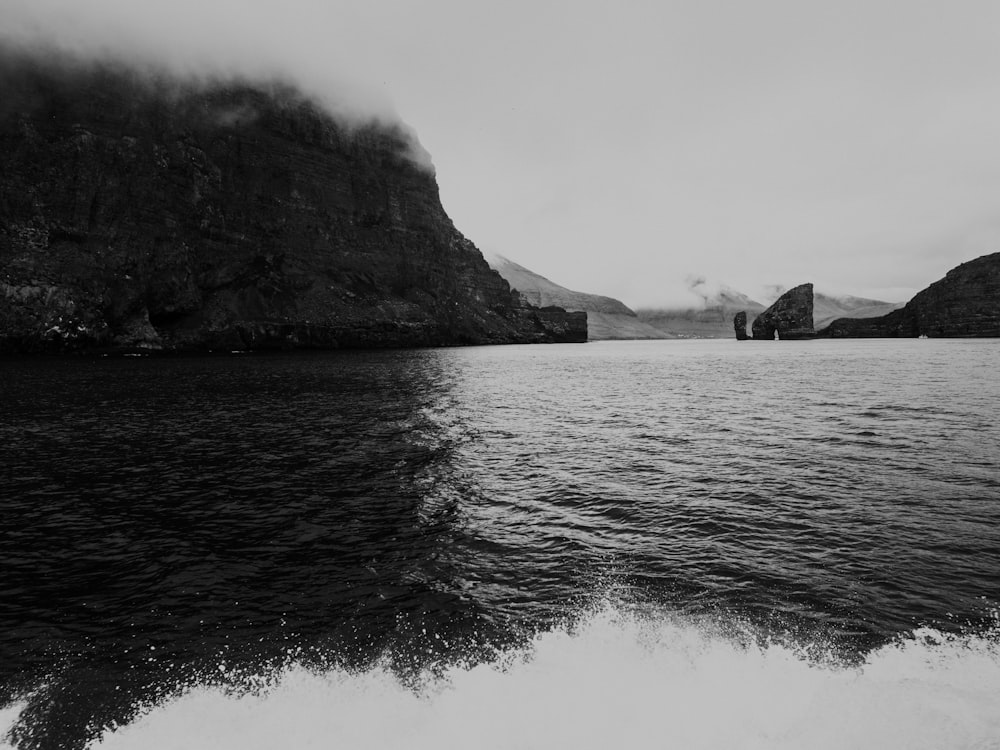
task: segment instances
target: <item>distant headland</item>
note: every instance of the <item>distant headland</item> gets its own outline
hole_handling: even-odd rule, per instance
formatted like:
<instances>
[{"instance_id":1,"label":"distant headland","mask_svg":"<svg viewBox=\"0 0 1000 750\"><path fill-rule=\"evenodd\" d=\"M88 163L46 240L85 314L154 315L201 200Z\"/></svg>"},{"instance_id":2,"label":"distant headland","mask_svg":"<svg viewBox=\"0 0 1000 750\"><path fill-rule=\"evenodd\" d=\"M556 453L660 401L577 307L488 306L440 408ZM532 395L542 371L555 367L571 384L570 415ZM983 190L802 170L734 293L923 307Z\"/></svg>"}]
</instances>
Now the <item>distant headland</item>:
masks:
<instances>
[{"instance_id":1,"label":"distant headland","mask_svg":"<svg viewBox=\"0 0 1000 750\"><path fill-rule=\"evenodd\" d=\"M904 306L881 316L858 318L838 318L819 330L813 328L813 284L807 283L789 290L754 320L752 338L757 340L814 338L919 337L1000 337L1000 253L992 253L964 263L949 271L946 276L918 293ZM734 316L733 323L737 340L746 340L746 313L742 311Z\"/></svg>"}]
</instances>

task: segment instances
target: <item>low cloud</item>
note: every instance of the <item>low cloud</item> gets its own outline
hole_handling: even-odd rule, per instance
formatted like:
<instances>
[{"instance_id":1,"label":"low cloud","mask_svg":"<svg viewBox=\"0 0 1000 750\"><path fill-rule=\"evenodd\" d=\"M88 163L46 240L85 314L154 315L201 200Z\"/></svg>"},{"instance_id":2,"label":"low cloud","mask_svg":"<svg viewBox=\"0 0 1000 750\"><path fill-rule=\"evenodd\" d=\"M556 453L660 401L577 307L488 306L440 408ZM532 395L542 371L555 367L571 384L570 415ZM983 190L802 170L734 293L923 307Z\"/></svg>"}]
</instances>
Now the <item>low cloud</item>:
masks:
<instances>
[{"instance_id":1,"label":"low cloud","mask_svg":"<svg viewBox=\"0 0 1000 750\"><path fill-rule=\"evenodd\" d=\"M259 116L259 112L253 107L249 105L238 105L240 106L223 107L217 109L210 114L216 125L223 127L234 127L241 126L253 123Z\"/></svg>"},{"instance_id":2,"label":"low cloud","mask_svg":"<svg viewBox=\"0 0 1000 750\"><path fill-rule=\"evenodd\" d=\"M788 290L787 286L780 284L767 284L762 287L761 291L761 295L767 302L769 304L777 299Z\"/></svg>"},{"instance_id":3,"label":"low cloud","mask_svg":"<svg viewBox=\"0 0 1000 750\"><path fill-rule=\"evenodd\" d=\"M719 294L722 289L722 285L715 283L709 283L708 279L704 276L689 276L684 280L692 294L702 300L702 306L707 307L714 300L718 298Z\"/></svg>"},{"instance_id":4,"label":"low cloud","mask_svg":"<svg viewBox=\"0 0 1000 750\"><path fill-rule=\"evenodd\" d=\"M631 306L697 306L708 292L684 282L688 274L723 280L764 304L762 285L813 282L820 288L872 298L906 299L959 263L998 248L1000 171L995 143L1000 121L995 72L1000 66L1000 5L979 0L953 2L946 13L900 13L898 2L850 2L846 4L635 3L625 13L615 5L556 1L475 4L446 0L336 0L170 0L0 0L0 39L38 50L54 47L83 57L113 56L138 66L160 66L190 78L290 79L345 122L398 122L400 112L435 154L443 204L458 228L480 246L496 247L565 286L617 297ZM409 137L414 160L427 164L426 151Z\"/></svg>"},{"instance_id":5,"label":"low cloud","mask_svg":"<svg viewBox=\"0 0 1000 750\"><path fill-rule=\"evenodd\" d=\"M365 54L353 55L363 43L345 44L345 30L331 9L306 0L290 0L285 3L234 3L223 0L176 0L162 4L138 3L128 0L6 0L0 14L0 46L16 55L27 55L64 66L94 62L126 66L163 87L165 76L196 86L251 82L295 87L326 110L348 128L377 124L395 129L407 141L412 161L433 171L431 159L412 129L403 124L391 100L365 71ZM254 118L252 108L238 107L217 112L220 124L236 124Z\"/></svg>"},{"instance_id":6,"label":"low cloud","mask_svg":"<svg viewBox=\"0 0 1000 750\"><path fill-rule=\"evenodd\" d=\"M699 274L688 274L682 279L665 278L657 284L654 292L643 296L633 295L639 302L633 307L648 309L681 310L702 309L716 302L720 291L727 287L717 282L711 281L707 276Z\"/></svg>"}]
</instances>

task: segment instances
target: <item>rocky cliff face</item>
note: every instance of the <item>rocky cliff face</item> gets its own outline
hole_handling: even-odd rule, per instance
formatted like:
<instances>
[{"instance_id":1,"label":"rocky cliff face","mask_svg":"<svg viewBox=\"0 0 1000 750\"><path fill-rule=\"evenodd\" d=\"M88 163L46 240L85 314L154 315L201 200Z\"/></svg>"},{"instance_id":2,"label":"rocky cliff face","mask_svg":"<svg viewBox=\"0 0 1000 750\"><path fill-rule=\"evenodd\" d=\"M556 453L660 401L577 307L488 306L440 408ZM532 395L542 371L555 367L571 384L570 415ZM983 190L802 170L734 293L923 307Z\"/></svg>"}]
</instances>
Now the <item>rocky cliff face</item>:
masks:
<instances>
[{"instance_id":1,"label":"rocky cliff face","mask_svg":"<svg viewBox=\"0 0 1000 750\"><path fill-rule=\"evenodd\" d=\"M432 172L415 161L412 140L399 128L370 126L347 129L293 89L274 85L197 88L166 80L155 81L109 66L42 65L4 53L0 58L0 351L43 351L104 348L223 349L243 348L408 346L586 340L586 314L531 307L487 264L473 244L458 232L442 208Z\"/></svg>"},{"instance_id":2,"label":"rocky cliff face","mask_svg":"<svg viewBox=\"0 0 1000 750\"><path fill-rule=\"evenodd\" d=\"M752 339L757 340L765 340L774 339L776 331L779 338L784 340L810 338L815 335L813 324L813 284L807 283L788 290L769 307L757 316L752 325Z\"/></svg>"},{"instance_id":3,"label":"rocky cliff face","mask_svg":"<svg viewBox=\"0 0 1000 750\"><path fill-rule=\"evenodd\" d=\"M962 264L948 272L946 276L917 294L902 308L880 317L861 319L838 319L817 334L821 336L840 337L917 337L922 335L930 337L1000 337L1000 253L993 253Z\"/></svg>"}]
</instances>

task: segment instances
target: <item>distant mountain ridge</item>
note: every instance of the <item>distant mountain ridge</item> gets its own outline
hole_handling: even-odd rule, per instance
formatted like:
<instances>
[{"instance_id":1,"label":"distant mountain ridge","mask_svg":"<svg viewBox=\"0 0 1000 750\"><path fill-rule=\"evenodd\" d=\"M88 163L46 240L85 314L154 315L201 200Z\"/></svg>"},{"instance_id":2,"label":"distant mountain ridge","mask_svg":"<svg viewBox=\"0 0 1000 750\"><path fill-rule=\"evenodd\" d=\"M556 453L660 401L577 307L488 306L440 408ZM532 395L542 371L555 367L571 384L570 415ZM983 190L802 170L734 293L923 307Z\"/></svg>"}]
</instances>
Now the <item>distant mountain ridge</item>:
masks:
<instances>
[{"instance_id":1,"label":"distant mountain ridge","mask_svg":"<svg viewBox=\"0 0 1000 750\"><path fill-rule=\"evenodd\" d=\"M501 255L485 253L486 261L529 303L537 307L558 306L570 312L587 312L588 336L589 340L614 339L648 339L671 338L669 334L648 325L639 319L634 311L617 299L606 296L570 290L528 269Z\"/></svg>"},{"instance_id":2,"label":"distant mountain ridge","mask_svg":"<svg viewBox=\"0 0 1000 750\"><path fill-rule=\"evenodd\" d=\"M733 334L733 316L740 311L747 311L748 322L765 309L765 306L736 290L723 286L709 294L693 291L704 298L704 307L672 308L644 308L637 310L637 315L642 321L672 337L683 338L731 338Z\"/></svg>"},{"instance_id":3,"label":"distant mountain ridge","mask_svg":"<svg viewBox=\"0 0 1000 750\"><path fill-rule=\"evenodd\" d=\"M851 295L833 295L814 291L811 283L792 290L774 289L783 293L769 309L779 319L783 313L773 308L789 294L808 287L809 316L791 304L792 324L788 321L782 338L845 337L1000 337L1000 253L991 253L961 264L906 302L890 302ZM689 290L703 302L684 308L641 308L634 312L615 298L571 291L507 259L498 256L487 260L513 287L535 305L559 304L569 310L587 310L591 339L612 338L732 338L740 332L733 329L737 313L745 313L745 324L751 328L766 306L731 287L711 285L703 278L689 279ZM770 338L774 330L765 330L772 321L765 321L754 330L754 338ZM811 319L808 325L793 321Z\"/></svg>"},{"instance_id":4,"label":"distant mountain ridge","mask_svg":"<svg viewBox=\"0 0 1000 750\"><path fill-rule=\"evenodd\" d=\"M724 286L711 295L704 295L705 304L704 308L663 309L645 308L637 310L637 316L644 322L674 337L691 338L731 338L733 334L733 316L740 311L747 312L747 326L752 326L755 317L765 310L765 305L736 290ZM901 307L904 303L892 303L847 295L835 296L816 292L814 296L814 324L816 329L826 326L835 319L872 317L885 314Z\"/></svg>"},{"instance_id":5,"label":"distant mountain ridge","mask_svg":"<svg viewBox=\"0 0 1000 750\"><path fill-rule=\"evenodd\" d=\"M893 303L847 295L843 296L832 296L817 292L814 295L814 327L818 330L828 325L834 320L844 318L854 319L859 318L879 317L904 306L904 302Z\"/></svg>"},{"instance_id":6,"label":"distant mountain ridge","mask_svg":"<svg viewBox=\"0 0 1000 750\"><path fill-rule=\"evenodd\" d=\"M768 306L729 286L708 287L703 280L695 281L691 287L692 294L702 298L703 305L683 308L641 308L635 311L613 297L571 290L501 255L485 253L487 261L529 304L540 307L555 305L570 311L586 311L588 315L588 337L592 339L732 338L733 334L733 316L740 311L747 312L747 326L752 326L754 319ZM832 295L816 292L814 296L814 324L817 331L837 319L874 317L883 315L902 307L904 303L894 303L849 295Z\"/></svg>"},{"instance_id":7,"label":"distant mountain ridge","mask_svg":"<svg viewBox=\"0 0 1000 750\"><path fill-rule=\"evenodd\" d=\"M511 286L522 294L528 302L537 307L558 306L570 310L578 310L635 316L635 312L619 300L606 296L570 290L528 269L501 255L484 253L484 256L491 267L499 273Z\"/></svg>"}]
</instances>

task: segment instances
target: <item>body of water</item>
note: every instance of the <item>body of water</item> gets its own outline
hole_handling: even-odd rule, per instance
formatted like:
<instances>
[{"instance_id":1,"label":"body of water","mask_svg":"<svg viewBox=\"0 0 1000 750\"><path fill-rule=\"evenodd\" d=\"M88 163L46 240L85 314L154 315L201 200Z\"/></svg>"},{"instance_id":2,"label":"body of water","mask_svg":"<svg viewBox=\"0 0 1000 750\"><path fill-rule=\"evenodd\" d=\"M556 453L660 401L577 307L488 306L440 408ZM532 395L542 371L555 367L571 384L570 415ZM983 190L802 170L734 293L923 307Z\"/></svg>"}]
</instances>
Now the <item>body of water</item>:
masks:
<instances>
[{"instance_id":1,"label":"body of water","mask_svg":"<svg viewBox=\"0 0 1000 750\"><path fill-rule=\"evenodd\" d=\"M1000 346L996 340L857 340L789 342L659 341L401 351L200 357L0 359L0 745L24 748L724 748L1000 748Z\"/></svg>"}]
</instances>

